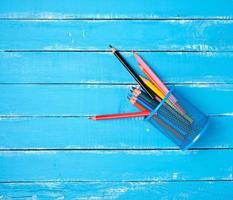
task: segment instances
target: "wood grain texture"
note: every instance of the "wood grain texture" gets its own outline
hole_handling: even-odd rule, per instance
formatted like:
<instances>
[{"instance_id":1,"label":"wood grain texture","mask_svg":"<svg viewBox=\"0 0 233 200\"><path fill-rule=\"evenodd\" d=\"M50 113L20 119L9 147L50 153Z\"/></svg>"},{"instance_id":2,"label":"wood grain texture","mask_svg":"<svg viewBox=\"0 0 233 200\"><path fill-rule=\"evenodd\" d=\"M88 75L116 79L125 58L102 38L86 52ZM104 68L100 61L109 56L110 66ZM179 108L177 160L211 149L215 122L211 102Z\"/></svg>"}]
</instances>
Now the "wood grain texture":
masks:
<instances>
[{"instance_id":1,"label":"wood grain texture","mask_svg":"<svg viewBox=\"0 0 233 200\"><path fill-rule=\"evenodd\" d=\"M81 117L77 118L60 117L52 118L35 118L28 117L24 118L2 118L0 121L0 150L9 149L68 149L144 149L165 149L163 148L177 149L177 147L171 142L160 132L154 127L147 122L140 119L128 119L109 121L104 121L98 122L89 120ZM193 147L194 148L233 148L233 121L232 116L225 116L223 117L211 117L209 127L207 131Z\"/></svg>"},{"instance_id":2,"label":"wood grain texture","mask_svg":"<svg viewBox=\"0 0 233 200\"><path fill-rule=\"evenodd\" d=\"M158 20L154 21L136 20L113 21L103 20L98 21L68 20L62 21L58 20L52 21L43 20L45 21L31 20L22 21L12 20L0 20L0 29L5 31L0 31L0 37L2 41L0 44L0 50L66 50L70 51L77 50L109 50L108 45L111 44L121 50L132 50L183 51L233 51L233 39L232 35L233 27L233 20L177 20Z\"/></svg>"},{"instance_id":3,"label":"wood grain texture","mask_svg":"<svg viewBox=\"0 0 233 200\"><path fill-rule=\"evenodd\" d=\"M0 155L0 199L136 199L233 199L232 185L233 127L232 85L233 26L232 1L208 0L204 2L199 0L192 1L154 0L142 1L137 0L119 1L111 0L103 2L95 0L78 1L72 0L63 1L43 0L36 1L2 0L0 4ZM108 47L110 43L121 51L130 63L136 68L136 62L129 51L137 50L165 82L177 89L180 94L187 98L196 106L210 116L210 126L206 133L192 149L184 152L180 151L166 138L153 127L141 119L131 119L97 122L87 120L88 115L132 111L136 110L126 99L130 86L135 83L110 52Z\"/></svg>"},{"instance_id":4,"label":"wood grain texture","mask_svg":"<svg viewBox=\"0 0 233 200\"><path fill-rule=\"evenodd\" d=\"M106 83L135 83L132 78L111 53L101 52L0 52L0 83L93 83L97 84ZM148 52L147 53L141 52L139 53L164 82L169 83L233 83L233 53L180 53L172 52L168 53ZM123 52L122 54L133 67L139 72L140 71L136 61L130 52Z\"/></svg>"},{"instance_id":5,"label":"wood grain texture","mask_svg":"<svg viewBox=\"0 0 233 200\"><path fill-rule=\"evenodd\" d=\"M0 152L1 171L0 172L0 181L75 181L138 181L142 180L147 181L164 181L175 180L179 181L190 180L233 180L232 175L232 163L233 149L226 150L196 150L183 152L178 150L168 151L164 150L156 151L135 151L131 150L127 151L29 151L25 152L19 151L4 151Z\"/></svg>"},{"instance_id":6,"label":"wood grain texture","mask_svg":"<svg viewBox=\"0 0 233 200\"><path fill-rule=\"evenodd\" d=\"M157 0L149 0L145 1L135 0L130 0L126 1L120 0L116 1L112 0L103 3L97 0L75 1L76 0L58 1L48 0L32 1L26 0L23 4L18 0L2 0L0 5L0 18L14 18L21 19L19 18L50 19L56 18L60 19L93 18L117 19L122 18L147 18L151 19L164 18L215 18L226 19L233 17L232 12L233 3L229 0L225 0L224 3L219 0L206 0L204 4L202 0L192 0L188 1L182 0L177 1L169 0L165 0L161 1Z\"/></svg>"},{"instance_id":7,"label":"wood grain texture","mask_svg":"<svg viewBox=\"0 0 233 200\"><path fill-rule=\"evenodd\" d=\"M126 99L131 86L129 85L120 85L116 86L108 85L57 85L39 85L0 85L1 94L0 95L0 108L1 106L0 115L16 116L85 116L97 114L124 112L138 110ZM217 115L232 114L233 110L232 106L228 106L232 104L232 94L233 92L232 85L186 85L175 86L178 93L183 95L184 98L191 100L192 104L199 108L201 111L205 111L206 114Z\"/></svg>"},{"instance_id":8,"label":"wood grain texture","mask_svg":"<svg viewBox=\"0 0 233 200\"><path fill-rule=\"evenodd\" d=\"M109 182L105 183L95 182L92 183L88 182L84 183L80 182L67 183L59 182L28 183L10 183L0 184L0 197L3 199L23 199L27 200L34 199L76 199L80 200L97 199L101 199L105 200L114 199L126 200L131 199L146 199L150 200L159 199L175 199L184 200L188 199L192 200L201 199L210 199L214 200L225 199L231 199L233 196L232 188L233 182L226 181L216 182L213 181L203 182L196 181L198 182L170 182L166 183L158 182Z\"/></svg>"}]
</instances>

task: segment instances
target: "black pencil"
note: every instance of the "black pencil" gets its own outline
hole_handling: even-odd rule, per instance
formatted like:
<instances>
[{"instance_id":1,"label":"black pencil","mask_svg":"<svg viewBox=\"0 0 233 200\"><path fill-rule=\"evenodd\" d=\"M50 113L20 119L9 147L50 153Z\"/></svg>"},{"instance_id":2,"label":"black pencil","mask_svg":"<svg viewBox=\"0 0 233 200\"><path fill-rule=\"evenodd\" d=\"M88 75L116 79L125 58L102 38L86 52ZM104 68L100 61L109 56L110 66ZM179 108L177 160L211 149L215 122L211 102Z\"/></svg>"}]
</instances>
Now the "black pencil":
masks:
<instances>
[{"instance_id":1,"label":"black pencil","mask_svg":"<svg viewBox=\"0 0 233 200\"><path fill-rule=\"evenodd\" d=\"M155 99L155 97L154 93L143 81L140 77L127 62L121 55L117 50L110 45L109 46L111 49L113 53L123 65L133 77L137 82L150 97L151 99Z\"/></svg>"}]
</instances>

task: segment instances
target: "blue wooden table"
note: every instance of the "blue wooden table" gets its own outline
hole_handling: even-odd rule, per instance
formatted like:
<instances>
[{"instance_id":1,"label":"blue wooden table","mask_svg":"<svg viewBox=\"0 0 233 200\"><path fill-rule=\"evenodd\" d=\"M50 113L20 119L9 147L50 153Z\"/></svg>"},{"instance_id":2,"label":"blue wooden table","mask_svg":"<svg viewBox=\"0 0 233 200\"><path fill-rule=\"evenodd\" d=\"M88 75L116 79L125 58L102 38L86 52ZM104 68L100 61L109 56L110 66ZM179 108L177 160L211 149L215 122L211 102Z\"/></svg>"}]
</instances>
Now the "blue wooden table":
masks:
<instances>
[{"instance_id":1,"label":"blue wooden table","mask_svg":"<svg viewBox=\"0 0 233 200\"><path fill-rule=\"evenodd\" d=\"M65 1L45 0L36 1L2 0L0 4L0 153L0 199L137 199L233 199L233 41L233 1L167 0L139 0L113 0L103 1L91 0L81 1L69 0ZM210 117L210 125L206 133L190 150L182 152L155 128L141 119L130 119L96 122L87 119L89 115L133 111L137 110L126 100L129 89L135 82L108 49L109 43L119 49L128 61L137 69L137 64L130 50L136 50L169 86L173 86L183 95Z\"/></svg>"}]
</instances>

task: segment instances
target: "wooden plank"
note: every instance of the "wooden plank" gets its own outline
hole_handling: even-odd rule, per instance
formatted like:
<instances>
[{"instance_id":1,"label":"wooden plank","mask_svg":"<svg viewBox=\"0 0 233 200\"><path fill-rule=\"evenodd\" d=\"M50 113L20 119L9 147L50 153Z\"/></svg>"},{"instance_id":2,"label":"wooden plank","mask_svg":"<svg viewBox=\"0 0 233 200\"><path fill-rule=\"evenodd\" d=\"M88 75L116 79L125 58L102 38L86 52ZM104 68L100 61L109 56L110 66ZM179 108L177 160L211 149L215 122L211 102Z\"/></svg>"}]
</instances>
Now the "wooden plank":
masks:
<instances>
[{"instance_id":1,"label":"wooden plank","mask_svg":"<svg viewBox=\"0 0 233 200\"><path fill-rule=\"evenodd\" d=\"M149 199L181 199L179 200L188 199L192 200L201 199L210 199L214 200L225 199L231 199L233 196L232 186L233 188L233 182L227 181L215 182L217 181L198 181L196 182L132 182L99 182L97 183L93 182L83 183L79 182L67 183L62 182L24 183L4 183L0 184L0 194L2 199L38 199L123 199Z\"/></svg>"},{"instance_id":2,"label":"wooden plank","mask_svg":"<svg viewBox=\"0 0 233 200\"><path fill-rule=\"evenodd\" d=\"M66 21L57 20L53 21L47 20L40 21L36 20L16 21L18 20L0 20L0 29L5 31L0 31L0 37L2 41L0 44L0 50L87 50L109 50L108 45L111 44L121 50L152 50L165 51L169 50L176 51L233 51L233 39L232 35L233 27L233 20L173 20L158 20L154 21L136 20L113 21L105 20L96 21L80 20L64 20Z\"/></svg>"},{"instance_id":3,"label":"wooden plank","mask_svg":"<svg viewBox=\"0 0 233 200\"><path fill-rule=\"evenodd\" d=\"M148 0L144 2L137 0L119 1L109 0L103 3L96 0L86 0L85 2L81 1L70 0L58 2L52 0L26 1L22 4L20 0L2 0L0 5L0 17L5 18L38 18L47 19L60 18L60 19L75 18L147 18L151 19L164 18L232 18L232 11L233 3L229 0L223 2L218 0L213 1L209 0L204 2L199 0L192 0L188 2L184 0L180 0L175 2L171 0L166 0L162 1L156 0Z\"/></svg>"},{"instance_id":4,"label":"wooden plank","mask_svg":"<svg viewBox=\"0 0 233 200\"><path fill-rule=\"evenodd\" d=\"M173 143L154 127L145 121L137 119L129 119L109 121L104 121L98 122L89 120L86 118L2 118L0 121L0 149L143 149L166 148L178 148ZM233 148L233 129L232 116L225 116L223 117L211 117L209 127L207 131L193 147L194 148Z\"/></svg>"},{"instance_id":5,"label":"wooden plank","mask_svg":"<svg viewBox=\"0 0 233 200\"><path fill-rule=\"evenodd\" d=\"M93 52L0 52L0 83L130 83L134 82L131 77L112 54L113 53ZM175 52L169 53L149 52L145 53L141 52L139 53L161 78L164 82L169 83L233 83L233 67L233 53L179 53ZM131 65L140 72L136 61L131 53L123 52L123 54Z\"/></svg>"},{"instance_id":6,"label":"wooden plank","mask_svg":"<svg viewBox=\"0 0 233 200\"><path fill-rule=\"evenodd\" d=\"M0 181L74 181L137 181L141 180L148 181L165 181L174 180L178 181L185 180L232 180L232 174L233 164L232 162L233 150L203 150L205 151L196 150L183 152L178 150L160 151L73 151L0 151Z\"/></svg>"},{"instance_id":7,"label":"wooden plank","mask_svg":"<svg viewBox=\"0 0 233 200\"><path fill-rule=\"evenodd\" d=\"M127 112L128 111L136 111L137 109L126 99L130 89L130 85L118 85L114 86L110 85L62 85L58 84L46 85L26 85L0 85L1 94L0 95L0 115L12 115L49 116L84 116L96 114ZM233 111L232 102L232 97L233 89L232 85L181 85L175 87L178 93L191 101L193 105L194 105L207 114L224 114L231 115Z\"/></svg>"}]
</instances>

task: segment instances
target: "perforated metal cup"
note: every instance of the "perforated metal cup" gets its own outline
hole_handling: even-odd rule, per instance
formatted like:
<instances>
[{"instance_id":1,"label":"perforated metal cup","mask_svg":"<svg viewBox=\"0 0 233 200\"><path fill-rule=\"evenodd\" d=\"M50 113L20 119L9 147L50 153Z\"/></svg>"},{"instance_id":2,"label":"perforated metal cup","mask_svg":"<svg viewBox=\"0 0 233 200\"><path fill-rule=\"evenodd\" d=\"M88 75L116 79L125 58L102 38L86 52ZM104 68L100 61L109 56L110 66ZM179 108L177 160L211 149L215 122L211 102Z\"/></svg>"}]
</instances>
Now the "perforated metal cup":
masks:
<instances>
[{"instance_id":1,"label":"perforated metal cup","mask_svg":"<svg viewBox=\"0 0 233 200\"><path fill-rule=\"evenodd\" d=\"M192 146L198 139L206 130L208 126L209 120L207 116L190 103L185 99L179 95L175 93L172 88L170 91L159 104L155 109L151 111L150 115L145 118L147 120L154 126L158 129L182 150L185 150ZM173 99L175 103L171 103Z\"/></svg>"}]
</instances>

